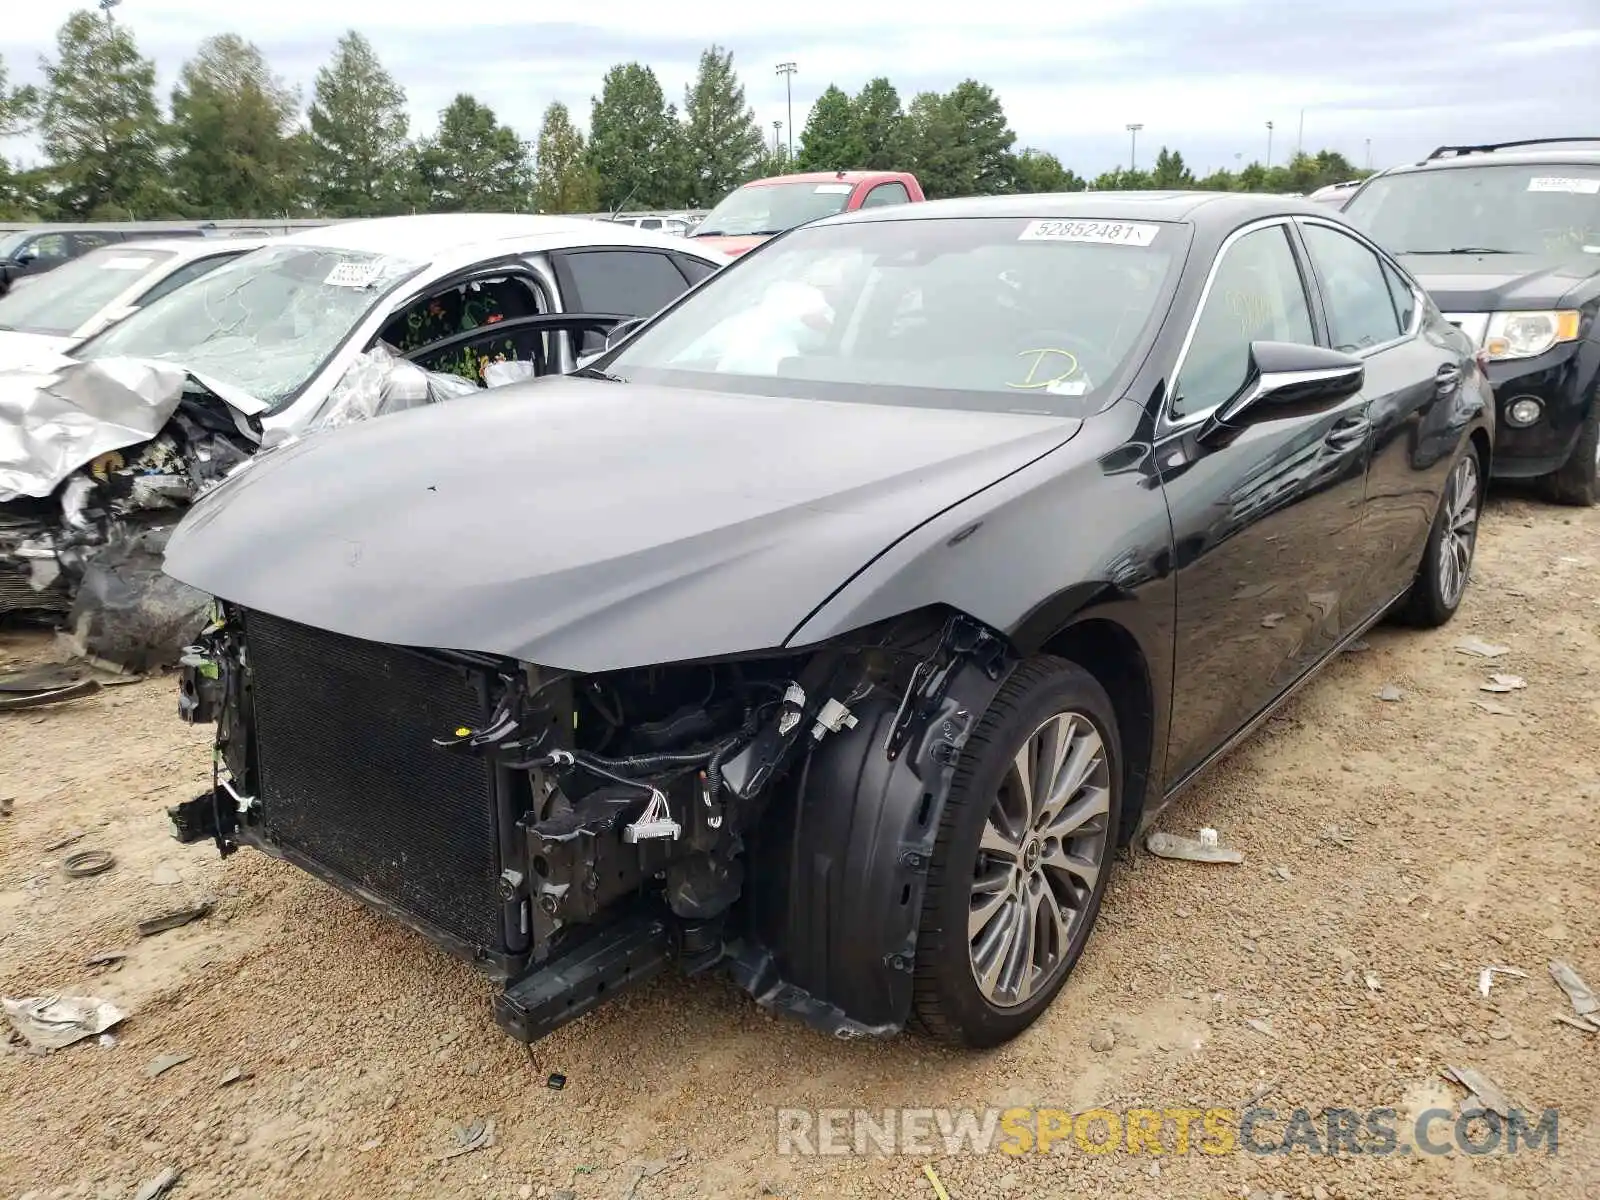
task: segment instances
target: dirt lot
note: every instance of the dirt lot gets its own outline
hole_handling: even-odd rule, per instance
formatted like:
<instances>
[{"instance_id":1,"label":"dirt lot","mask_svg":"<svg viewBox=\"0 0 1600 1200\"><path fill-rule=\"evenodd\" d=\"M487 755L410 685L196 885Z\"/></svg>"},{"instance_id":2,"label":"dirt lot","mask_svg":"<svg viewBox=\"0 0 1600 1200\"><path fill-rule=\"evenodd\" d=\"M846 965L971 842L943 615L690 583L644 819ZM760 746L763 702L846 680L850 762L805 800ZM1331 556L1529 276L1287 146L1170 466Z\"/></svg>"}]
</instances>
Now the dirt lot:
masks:
<instances>
[{"instance_id":1,"label":"dirt lot","mask_svg":"<svg viewBox=\"0 0 1600 1200\"><path fill-rule=\"evenodd\" d=\"M222 864L211 847L171 842L162 809L208 781L208 738L178 724L170 679L117 688L57 709L0 716L0 795L15 806L0 822L0 991L100 994L130 1011L113 1048L86 1041L43 1058L0 1052L0 1193L7 1197L126 1197L168 1163L184 1170L173 1196L576 1197L937 1195L926 1162L949 1197L1483 1197L1600 1195L1600 1039L1553 1020L1571 1009L1546 969L1562 958L1600 988L1600 513L1576 512L1502 496L1490 506L1467 606L1448 629L1425 635L1382 629L1332 667L1163 820L1177 833L1210 824L1245 854L1244 866L1203 866L1138 855L1120 867L1097 937L1054 1009L1028 1036L992 1054L960 1057L913 1040L843 1045L761 1012L731 985L667 979L539 1044L534 1062L491 1024L487 984L425 943L294 870L247 851ZM1559 1152L1381 1156L1085 1154L1067 1139L1066 1154L801 1157L776 1154L776 1108L1238 1106L1254 1095L1274 1109L1459 1107L1464 1093L1438 1076L1449 1065L1479 1069L1525 1109L1559 1108ZM207 897L218 903L211 917L153 938L135 937L137 920ZM114 871L76 882L60 874L62 855L92 846L116 851ZM462 1122L494 1121L494 1145L443 1161ZM0 634L0 663L39 656L45 641ZM1453 648L1469 634L1511 648L1492 663ZM1527 689L1496 696L1478 689L1493 670L1523 676ZM1528 977L1497 976L1488 1000L1477 994L1480 968L1518 966ZM107 949L128 953L119 969L85 968L85 959ZM146 1068L169 1052L193 1056L155 1079ZM46 848L76 831L87 835L65 851ZM252 1076L219 1087L230 1067Z\"/></svg>"}]
</instances>

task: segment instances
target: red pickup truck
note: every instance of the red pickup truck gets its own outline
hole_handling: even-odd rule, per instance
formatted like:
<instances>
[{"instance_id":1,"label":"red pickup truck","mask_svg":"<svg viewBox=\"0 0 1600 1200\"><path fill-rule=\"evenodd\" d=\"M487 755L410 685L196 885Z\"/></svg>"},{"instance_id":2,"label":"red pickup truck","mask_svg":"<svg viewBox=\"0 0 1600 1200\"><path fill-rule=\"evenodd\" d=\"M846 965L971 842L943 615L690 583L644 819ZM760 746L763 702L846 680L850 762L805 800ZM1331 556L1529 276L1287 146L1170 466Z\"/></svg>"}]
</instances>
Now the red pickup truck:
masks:
<instances>
[{"instance_id":1,"label":"red pickup truck","mask_svg":"<svg viewBox=\"0 0 1600 1200\"><path fill-rule=\"evenodd\" d=\"M729 194L709 212L691 236L704 241L710 248L735 257L777 234L814 219L867 207L924 201L925 197L916 178L911 173L879 171L839 171L794 174L750 181Z\"/></svg>"}]
</instances>

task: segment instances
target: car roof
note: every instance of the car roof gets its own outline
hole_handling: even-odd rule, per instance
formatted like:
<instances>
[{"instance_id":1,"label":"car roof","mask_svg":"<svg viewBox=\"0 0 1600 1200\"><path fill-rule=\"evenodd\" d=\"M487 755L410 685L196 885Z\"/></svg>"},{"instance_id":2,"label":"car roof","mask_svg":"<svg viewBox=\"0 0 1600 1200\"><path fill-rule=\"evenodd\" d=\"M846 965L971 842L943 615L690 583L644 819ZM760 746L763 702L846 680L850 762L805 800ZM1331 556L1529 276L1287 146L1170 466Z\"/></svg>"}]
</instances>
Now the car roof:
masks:
<instances>
[{"instance_id":1,"label":"car roof","mask_svg":"<svg viewBox=\"0 0 1600 1200\"><path fill-rule=\"evenodd\" d=\"M225 236L164 238L153 236L109 244L95 249L117 252L145 249L163 251L193 258L200 258L225 252L224 246L242 254L283 239L276 236Z\"/></svg>"},{"instance_id":2,"label":"car roof","mask_svg":"<svg viewBox=\"0 0 1600 1200\"><path fill-rule=\"evenodd\" d=\"M902 176L904 172L861 170L845 171L824 171L797 173L771 177L749 181L744 187L755 187L795 183L820 183L833 182L860 183L879 178L894 178Z\"/></svg>"},{"instance_id":3,"label":"car roof","mask_svg":"<svg viewBox=\"0 0 1600 1200\"><path fill-rule=\"evenodd\" d=\"M1104 191L960 198L864 209L811 222L816 225L861 221L902 221L962 218L1008 218L1163 221L1197 225L1230 227L1253 219L1281 215L1329 216L1327 207L1302 198L1271 194L1191 191Z\"/></svg>"},{"instance_id":4,"label":"car roof","mask_svg":"<svg viewBox=\"0 0 1600 1200\"><path fill-rule=\"evenodd\" d=\"M1531 166L1600 166L1600 149L1566 148L1545 147L1529 149L1506 149L1464 153L1396 165L1381 173L1386 175L1487 166L1516 165Z\"/></svg>"},{"instance_id":5,"label":"car roof","mask_svg":"<svg viewBox=\"0 0 1600 1200\"><path fill-rule=\"evenodd\" d=\"M276 237L271 242L388 254L413 259L430 259L461 255L480 248L488 255L518 251L562 249L580 246L636 246L685 251L684 240L620 223L583 218L525 214L421 214L350 221Z\"/></svg>"}]
</instances>

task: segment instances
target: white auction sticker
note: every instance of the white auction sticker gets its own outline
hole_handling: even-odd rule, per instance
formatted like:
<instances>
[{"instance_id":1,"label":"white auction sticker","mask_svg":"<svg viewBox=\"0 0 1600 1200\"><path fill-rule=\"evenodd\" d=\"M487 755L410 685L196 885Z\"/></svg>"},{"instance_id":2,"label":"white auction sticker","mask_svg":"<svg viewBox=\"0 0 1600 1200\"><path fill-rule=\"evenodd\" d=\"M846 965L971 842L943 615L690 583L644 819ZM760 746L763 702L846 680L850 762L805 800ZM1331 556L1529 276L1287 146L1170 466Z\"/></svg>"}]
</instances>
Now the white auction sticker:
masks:
<instances>
[{"instance_id":1,"label":"white auction sticker","mask_svg":"<svg viewBox=\"0 0 1600 1200\"><path fill-rule=\"evenodd\" d=\"M364 288L369 286L381 275L381 265L376 262L341 261L333 267L324 281L325 285L354 288Z\"/></svg>"},{"instance_id":2,"label":"white auction sticker","mask_svg":"<svg viewBox=\"0 0 1600 1200\"><path fill-rule=\"evenodd\" d=\"M1532 177L1526 189L1530 192L1550 192L1592 195L1600 194L1600 178L1568 177Z\"/></svg>"},{"instance_id":3,"label":"white auction sticker","mask_svg":"<svg viewBox=\"0 0 1600 1200\"><path fill-rule=\"evenodd\" d=\"M1052 219L1032 221L1021 233L1018 240L1049 240L1128 245L1148 247L1159 233L1160 225L1145 223Z\"/></svg>"},{"instance_id":4,"label":"white auction sticker","mask_svg":"<svg viewBox=\"0 0 1600 1200\"><path fill-rule=\"evenodd\" d=\"M846 183L825 183L815 186L815 193L822 194L848 194L854 190L854 185Z\"/></svg>"},{"instance_id":5,"label":"white auction sticker","mask_svg":"<svg viewBox=\"0 0 1600 1200\"><path fill-rule=\"evenodd\" d=\"M136 271L143 270L149 267L153 260L147 257L119 257L106 260L102 263L102 269Z\"/></svg>"}]
</instances>

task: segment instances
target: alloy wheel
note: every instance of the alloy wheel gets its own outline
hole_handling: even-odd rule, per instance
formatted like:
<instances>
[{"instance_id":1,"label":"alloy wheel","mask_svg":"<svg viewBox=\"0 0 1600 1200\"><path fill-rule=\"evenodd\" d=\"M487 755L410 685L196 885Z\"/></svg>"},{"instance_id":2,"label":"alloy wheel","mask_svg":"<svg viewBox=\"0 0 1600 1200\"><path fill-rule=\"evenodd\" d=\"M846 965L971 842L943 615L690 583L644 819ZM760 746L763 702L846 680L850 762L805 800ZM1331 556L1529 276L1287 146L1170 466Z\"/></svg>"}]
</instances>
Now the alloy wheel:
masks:
<instances>
[{"instance_id":1,"label":"alloy wheel","mask_svg":"<svg viewBox=\"0 0 1600 1200\"><path fill-rule=\"evenodd\" d=\"M1016 1007L1047 988L1064 967L1069 945L1083 920L1107 855L1111 792L1110 763L1100 733L1086 715L1064 711L1047 719L1028 737L1017 752L995 794L982 831L970 898L968 936L973 975L985 999L998 1007Z\"/></svg>"},{"instance_id":2,"label":"alloy wheel","mask_svg":"<svg viewBox=\"0 0 1600 1200\"><path fill-rule=\"evenodd\" d=\"M1479 473L1476 455L1468 452L1456 465L1448 479L1444 499L1445 523L1439 545L1439 577L1440 597L1447 609L1452 609L1459 603L1466 586L1474 548L1480 505Z\"/></svg>"}]
</instances>

